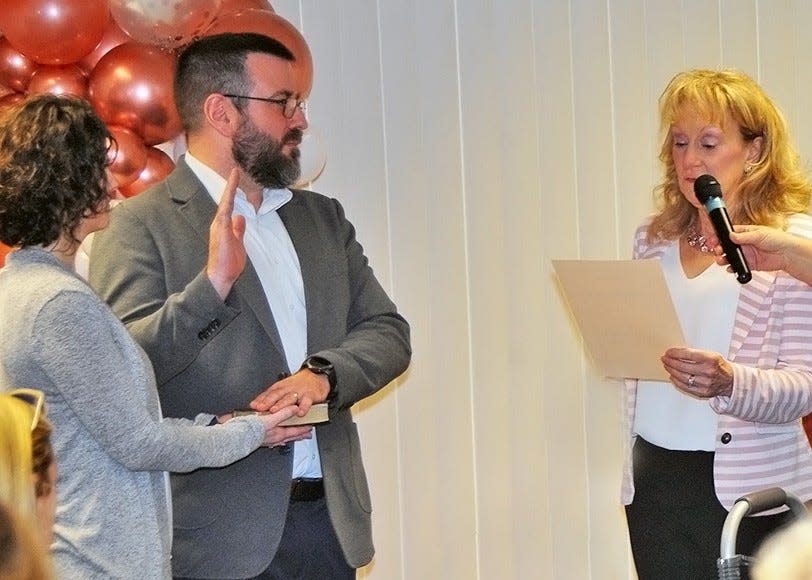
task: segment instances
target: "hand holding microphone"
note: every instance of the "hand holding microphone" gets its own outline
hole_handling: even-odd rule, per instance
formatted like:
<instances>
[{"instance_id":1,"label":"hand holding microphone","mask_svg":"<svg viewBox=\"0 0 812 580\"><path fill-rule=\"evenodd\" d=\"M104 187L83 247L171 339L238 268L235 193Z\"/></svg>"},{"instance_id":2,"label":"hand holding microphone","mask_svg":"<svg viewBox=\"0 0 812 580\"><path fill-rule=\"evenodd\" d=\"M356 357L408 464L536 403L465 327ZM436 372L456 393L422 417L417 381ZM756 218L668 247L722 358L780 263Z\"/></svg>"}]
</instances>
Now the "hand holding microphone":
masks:
<instances>
[{"instance_id":1,"label":"hand holding microphone","mask_svg":"<svg viewBox=\"0 0 812 580\"><path fill-rule=\"evenodd\" d=\"M722 197L721 186L713 176L705 174L697 178L694 184L694 191L698 200L704 205L708 213L718 239L723 249L728 262L733 270L739 283L743 284L749 282L752 276L748 263L740 246L731 241L730 236L733 230L727 210Z\"/></svg>"}]
</instances>

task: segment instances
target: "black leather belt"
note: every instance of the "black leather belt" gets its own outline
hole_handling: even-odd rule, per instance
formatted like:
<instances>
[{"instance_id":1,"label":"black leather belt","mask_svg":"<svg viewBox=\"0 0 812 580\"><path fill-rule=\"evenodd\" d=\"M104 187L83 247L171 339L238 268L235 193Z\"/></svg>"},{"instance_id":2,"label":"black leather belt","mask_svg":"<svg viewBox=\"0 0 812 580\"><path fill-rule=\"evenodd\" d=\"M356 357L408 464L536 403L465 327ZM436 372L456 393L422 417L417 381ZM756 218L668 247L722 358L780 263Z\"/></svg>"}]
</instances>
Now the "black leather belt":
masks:
<instances>
[{"instance_id":1,"label":"black leather belt","mask_svg":"<svg viewBox=\"0 0 812 580\"><path fill-rule=\"evenodd\" d=\"M292 480L291 485L290 502L314 501L324 497L324 487L322 478L298 478Z\"/></svg>"}]
</instances>

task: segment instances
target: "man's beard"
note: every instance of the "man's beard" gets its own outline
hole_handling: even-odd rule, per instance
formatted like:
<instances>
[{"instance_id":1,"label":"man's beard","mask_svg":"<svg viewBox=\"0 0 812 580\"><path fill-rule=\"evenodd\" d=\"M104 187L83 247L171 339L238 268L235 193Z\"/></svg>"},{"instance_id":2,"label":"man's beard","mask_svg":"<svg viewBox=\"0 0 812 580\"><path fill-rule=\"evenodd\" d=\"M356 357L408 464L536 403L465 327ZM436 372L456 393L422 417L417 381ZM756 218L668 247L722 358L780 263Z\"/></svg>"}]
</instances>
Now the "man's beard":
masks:
<instances>
[{"instance_id":1,"label":"man's beard","mask_svg":"<svg viewBox=\"0 0 812 580\"><path fill-rule=\"evenodd\" d=\"M299 129L292 129L285 134L282 140L278 141L257 129L253 122L246 119L237 131L232 144L232 155L241 169L257 183L265 188L278 189L285 188L296 183L301 173L301 169L299 160L300 154L298 147L291 149L290 154L285 154L282 150L286 143L301 143L303 131Z\"/></svg>"}]
</instances>

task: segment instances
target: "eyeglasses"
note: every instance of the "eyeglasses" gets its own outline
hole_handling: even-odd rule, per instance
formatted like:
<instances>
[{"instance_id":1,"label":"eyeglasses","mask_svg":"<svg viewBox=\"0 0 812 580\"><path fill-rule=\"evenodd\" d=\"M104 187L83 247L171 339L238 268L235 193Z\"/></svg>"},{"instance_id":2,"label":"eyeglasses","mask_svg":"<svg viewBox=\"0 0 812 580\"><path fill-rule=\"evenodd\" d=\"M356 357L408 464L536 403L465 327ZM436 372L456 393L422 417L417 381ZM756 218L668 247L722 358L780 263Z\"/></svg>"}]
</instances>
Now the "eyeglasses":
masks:
<instances>
[{"instance_id":1,"label":"eyeglasses","mask_svg":"<svg viewBox=\"0 0 812 580\"><path fill-rule=\"evenodd\" d=\"M297 109L301 110L304 114L306 110L306 101L293 96L276 98L260 97L230 94L222 94L226 97L261 101L277 105L281 107L283 116L287 119L291 119L295 114Z\"/></svg>"},{"instance_id":2,"label":"eyeglasses","mask_svg":"<svg viewBox=\"0 0 812 580\"><path fill-rule=\"evenodd\" d=\"M39 422L41 417L44 413L44 409L45 397L43 392L38 390L26 388L18 388L10 391L8 394L30 405L33 409L33 416L31 426L31 432L35 429Z\"/></svg>"}]
</instances>

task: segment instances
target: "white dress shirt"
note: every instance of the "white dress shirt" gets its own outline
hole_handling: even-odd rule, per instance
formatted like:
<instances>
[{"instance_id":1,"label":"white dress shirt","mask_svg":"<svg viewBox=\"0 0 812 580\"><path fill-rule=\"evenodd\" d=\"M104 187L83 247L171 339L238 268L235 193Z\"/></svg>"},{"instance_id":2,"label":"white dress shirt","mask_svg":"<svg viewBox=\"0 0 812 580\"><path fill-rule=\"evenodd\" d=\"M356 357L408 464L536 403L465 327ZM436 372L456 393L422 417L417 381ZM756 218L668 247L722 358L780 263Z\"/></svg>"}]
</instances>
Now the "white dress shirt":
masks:
<instances>
[{"instance_id":1,"label":"white dress shirt","mask_svg":"<svg viewBox=\"0 0 812 580\"><path fill-rule=\"evenodd\" d=\"M263 189L263 199L258 211L248 201L243 191L237 189L234 206L234 214L245 216L246 226L244 241L247 254L260 280L282 342L289 369L294 372L298 370L307 355L307 316L302 276L299 261L293 244L277 210L290 200L293 194L289 189ZM294 443L293 477L322 477L320 458L314 429L312 438ZM202 183L216 204L221 198L227 181L188 152L184 155L186 163Z\"/></svg>"}]
</instances>

